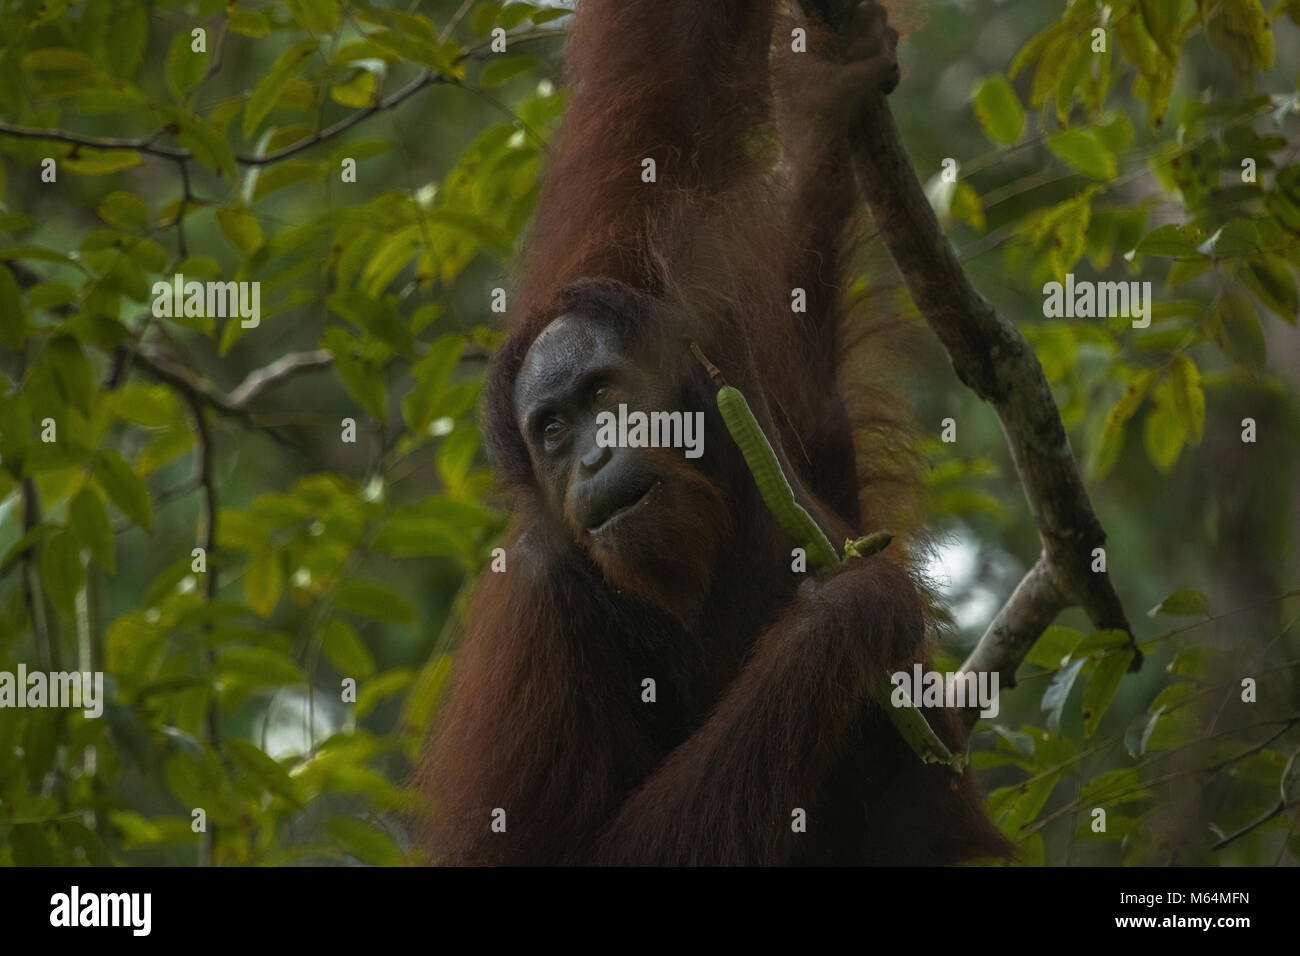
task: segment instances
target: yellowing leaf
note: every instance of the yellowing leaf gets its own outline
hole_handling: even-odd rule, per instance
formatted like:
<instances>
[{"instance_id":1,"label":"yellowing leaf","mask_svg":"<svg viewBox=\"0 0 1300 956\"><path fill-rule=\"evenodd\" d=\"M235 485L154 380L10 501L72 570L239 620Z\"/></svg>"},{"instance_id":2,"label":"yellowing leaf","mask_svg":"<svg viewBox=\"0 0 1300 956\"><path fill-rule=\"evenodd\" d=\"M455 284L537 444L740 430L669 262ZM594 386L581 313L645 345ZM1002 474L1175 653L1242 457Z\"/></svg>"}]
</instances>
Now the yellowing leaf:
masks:
<instances>
[{"instance_id":1,"label":"yellowing leaf","mask_svg":"<svg viewBox=\"0 0 1300 956\"><path fill-rule=\"evenodd\" d=\"M99 485L124 514L146 531L151 531L152 515L152 503L146 483L137 476L130 466L115 450L100 450L92 461L92 473Z\"/></svg>"},{"instance_id":2,"label":"yellowing leaf","mask_svg":"<svg viewBox=\"0 0 1300 956\"><path fill-rule=\"evenodd\" d=\"M316 51L316 43L312 40L303 40L283 52L264 78L258 84L245 106L242 130L245 139L251 139L263 120L293 80L305 62Z\"/></svg>"},{"instance_id":3,"label":"yellowing leaf","mask_svg":"<svg viewBox=\"0 0 1300 956\"><path fill-rule=\"evenodd\" d=\"M23 57L22 64L24 69L29 71L50 70L74 71L88 73L95 72L95 62L87 55L77 50L66 48L45 48L29 52Z\"/></svg>"},{"instance_id":4,"label":"yellowing leaf","mask_svg":"<svg viewBox=\"0 0 1300 956\"><path fill-rule=\"evenodd\" d=\"M191 27L187 26L177 31L170 44L164 69L167 87L175 101L183 102L189 90L201 81L207 70L209 52L194 52Z\"/></svg>"},{"instance_id":5,"label":"yellowing leaf","mask_svg":"<svg viewBox=\"0 0 1300 956\"><path fill-rule=\"evenodd\" d=\"M976 88L974 106L977 117L986 135L995 142L1003 144L1013 143L1020 136L1024 123L1024 112L1009 82L999 73L987 78Z\"/></svg>"},{"instance_id":6,"label":"yellowing leaf","mask_svg":"<svg viewBox=\"0 0 1300 956\"><path fill-rule=\"evenodd\" d=\"M279 600L283 587L283 573L280 555L269 547L254 554L248 565L243 582L245 596L251 609L261 617L269 617Z\"/></svg>"},{"instance_id":7,"label":"yellowing leaf","mask_svg":"<svg viewBox=\"0 0 1300 956\"><path fill-rule=\"evenodd\" d=\"M63 169L82 175L104 175L139 165L141 161L140 155L136 152L128 150L101 150L84 147L78 147L60 162Z\"/></svg>"},{"instance_id":8,"label":"yellowing leaf","mask_svg":"<svg viewBox=\"0 0 1300 956\"><path fill-rule=\"evenodd\" d=\"M225 206L217 210L216 217L223 233L235 248L245 257L256 251L263 243L263 233L259 221L245 206Z\"/></svg>"},{"instance_id":9,"label":"yellowing leaf","mask_svg":"<svg viewBox=\"0 0 1300 956\"><path fill-rule=\"evenodd\" d=\"M1187 443L1194 447L1199 445L1202 439L1205 417L1205 399L1199 371L1191 359L1184 354L1179 354L1173 360L1171 367L1171 384L1175 407L1184 427Z\"/></svg>"}]
</instances>

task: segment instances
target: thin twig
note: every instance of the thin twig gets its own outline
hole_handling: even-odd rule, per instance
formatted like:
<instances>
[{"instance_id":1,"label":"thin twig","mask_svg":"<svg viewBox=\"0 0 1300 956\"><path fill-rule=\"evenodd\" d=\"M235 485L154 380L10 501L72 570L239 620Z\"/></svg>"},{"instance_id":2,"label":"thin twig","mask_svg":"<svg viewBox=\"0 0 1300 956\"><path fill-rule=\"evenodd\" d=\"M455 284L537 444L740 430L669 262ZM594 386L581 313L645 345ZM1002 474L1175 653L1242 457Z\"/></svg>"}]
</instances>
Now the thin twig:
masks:
<instances>
[{"instance_id":1,"label":"thin twig","mask_svg":"<svg viewBox=\"0 0 1300 956\"><path fill-rule=\"evenodd\" d=\"M333 353L324 349L304 352L289 353L264 367L252 371L229 395L228 402L234 408L245 409L264 391L301 373L331 365L335 359Z\"/></svg>"},{"instance_id":2,"label":"thin twig","mask_svg":"<svg viewBox=\"0 0 1300 956\"><path fill-rule=\"evenodd\" d=\"M1279 801L1275 806L1260 817L1233 833L1224 837L1211 845L1210 849L1216 851L1222 849L1231 843L1253 831L1285 811L1288 807L1287 802Z\"/></svg>"},{"instance_id":3,"label":"thin twig","mask_svg":"<svg viewBox=\"0 0 1300 956\"><path fill-rule=\"evenodd\" d=\"M60 654L53 622L47 613L42 582L36 558L38 549L33 546L26 549L22 556L24 600L32 620L39 660L42 667L48 671L60 670ZM40 524L42 517L39 495L34 479L28 475L22 480L23 534L29 534Z\"/></svg>"},{"instance_id":4,"label":"thin twig","mask_svg":"<svg viewBox=\"0 0 1300 956\"><path fill-rule=\"evenodd\" d=\"M204 594L206 602L210 605L215 602L217 595L217 569L216 562L218 505L213 468L214 451L210 432L205 417L205 406L196 392L180 389L189 408L195 432L195 469L194 480L200 487L202 499L201 511L202 525L199 540L204 553L205 569ZM215 683L209 687L208 704L205 717L205 739L215 752L221 753L217 690ZM209 819L200 840L199 861L200 866L213 865L217 826ZM205 652L207 670L211 675L216 673L215 651L210 645ZM211 630L211 620L207 619L202 627L205 632Z\"/></svg>"},{"instance_id":5,"label":"thin twig","mask_svg":"<svg viewBox=\"0 0 1300 956\"><path fill-rule=\"evenodd\" d=\"M236 153L236 161L242 165L258 167L281 161L320 143L331 139L377 113L392 109L422 89L435 84L462 85L453 77L425 69L406 85L374 105L359 110L307 138L261 156ZM53 141L106 150L130 150L181 163L193 157L189 150L153 143L159 131L142 138L101 137L55 129L36 128L0 121L0 135L16 138ZM564 35L563 30L538 30L508 38L508 44L513 45ZM490 40L463 51L453 62L481 58L489 48Z\"/></svg>"}]
</instances>

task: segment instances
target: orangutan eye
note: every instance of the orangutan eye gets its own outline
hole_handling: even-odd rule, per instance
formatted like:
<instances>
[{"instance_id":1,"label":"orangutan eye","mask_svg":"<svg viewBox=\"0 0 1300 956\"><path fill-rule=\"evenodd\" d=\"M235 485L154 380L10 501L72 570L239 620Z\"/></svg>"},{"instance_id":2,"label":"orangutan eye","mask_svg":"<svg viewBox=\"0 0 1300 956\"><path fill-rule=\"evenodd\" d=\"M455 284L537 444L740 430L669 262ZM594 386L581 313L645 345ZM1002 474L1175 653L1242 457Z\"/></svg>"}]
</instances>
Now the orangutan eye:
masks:
<instances>
[{"instance_id":1,"label":"orangutan eye","mask_svg":"<svg viewBox=\"0 0 1300 956\"><path fill-rule=\"evenodd\" d=\"M548 443L553 444L559 441L563 436L565 432L565 427L562 421L554 416L546 420L543 425L542 430L543 437Z\"/></svg>"}]
</instances>

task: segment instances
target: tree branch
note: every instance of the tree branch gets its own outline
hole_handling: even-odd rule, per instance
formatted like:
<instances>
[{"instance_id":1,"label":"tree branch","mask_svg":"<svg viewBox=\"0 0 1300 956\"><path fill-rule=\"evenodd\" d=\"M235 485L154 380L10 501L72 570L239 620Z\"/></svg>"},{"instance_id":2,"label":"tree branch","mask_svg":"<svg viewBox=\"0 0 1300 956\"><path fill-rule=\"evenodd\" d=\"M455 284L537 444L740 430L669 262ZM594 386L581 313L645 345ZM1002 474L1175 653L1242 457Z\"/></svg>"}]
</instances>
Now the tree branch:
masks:
<instances>
[{"instance_id":1,"label":"tree branch","mask_svg":"<svg viewBox=\"0 0 1300 956\"><path fill-rule=\"evenodd\" d=\"M205 406L197 391L178 386L190 411L195 433L195 481L201 490L202 522L199 538L204 554L204 601L210 605L215 602L217 595L217 567L215 561L217 541L218 502L213 467L214 448L205 415ZM217 754L222 755L217 697L217 685L210 686L205 718L205 739ZM199 866L213 866L217 832L216 824L208 820L200 839ZM208 673L216 674L216 651L210 646L204 651ZM211 619L203 623L204 633L211 630Z\"/></svg>"},{"instance_id":2,"label":"tree branch","mask_svg":"<svg viewBox=\"0 0 1300 956\"><path fill-rule=\"evenodd\" d=\"M424 70L406 85L373 105L357 111L306 138L261 156L236 155L236 160L243 165L260 166L271 164L292 156L326 140L330 139L377 113L392 109L417 92L432 84L455 83L452 78Z\"/></svg>"},{"instance_id":3,"label":"tree branch","mask_svg":"<svg viewBox=\"0 0 1300 956\"><path fill-rule=\"evenodd\" d=\"M1043 553L1018 585L961 667L962 672L997 672L1000 676L999 687L1010 688L1016 686L1015 671L1038 637L1060 612L1072 604L1056 583L1051 565ZM977 709L967 709L966 714L972 724L978 715Z\"/></svg>"},{"instance_id":4,"label":"tree branch","mask_svg":"<svg viewBox=\"0 0 1300 956\"><path fill-rule=\"evenodd\" d=\"M1060 414L1035 353L1012 322L1003 317L972 287L916 176L883 95L874 91L850 130L849 141L858 182L867 206L920 312L943 345L960 380L996 409L1044 549L1038 561L985 634L962 668L995 670L1005 686L1013 686L1016 668L1043 628L1068 604L1081 605L1097 628L1122 630L1130 635L1136 671L1142 660L1123 606L1106 571L1092 572L1092 549L1103 546L1106 535L1085 490ZM849 5L839 0L802 0L806 11L823 22L838 25Z\"/></svg>"},{"instance_id":5,"label":"tree branch","mask_svg":"<svg viewBox=\"0 0 1300 956\"><path fill-rule=\"evenodd\" d=\"M261 156L236 154L236 162L248 166L264 166L283 160L322 142L335 137L373 115L392 109L422 89L435 84L462 85L456 77L432 72L425 69L404 86L375 104L358 110L311 136ZM182 148L158 145L152 141L159 133L137 139L93 136L54 129L41 129L0 121L0 135L23 139L47 140L106 150L130 150L182 163L192 157L191 151ZM534 30L507 39L510 46L546 38L565 35L563 30ZM488 41L462 51L455 59L455 63L482 57Z\"/></svg>"},{"instance_id":6,"label":"tree branch","mask_svg":"<svg viewBox=\"0 0 1300 956\"><path fill-rule=\"evenodd\" d=\"M330 365L334 360L334 354L326 349L289 353L269 364L253 371L229 394L228 403L236 409L245 409L264 391L301 373Z\"/></svg>"},{"instance_id":7,"label":"tree branch","mask_svg":"<svg viewBox=\"0 0 1300 956\"><path fill-rule=\"evenodd\" d=\"M62 130L34 128L0 121L0 134L13 138L47 140L107 150L131 150L179 162L191 157L189 151L181 148L157 145L146 139L136 139L100 137L74 133Z\"/></svg>"},{"instance_id":8,"label":"tree branch","mask_svg":"<svg viewBox=\"0 0 1300 956\"><path fill-rule=\"evenodd\" d=\"M1279 801L1274 807L1253 821L1231 834L1225 836L1210 846L1210 850L1217 851L1224 848L1231 843L1255 830L1285 811L1288 807L1287 802Z\"/></svg>"}]
</instances>

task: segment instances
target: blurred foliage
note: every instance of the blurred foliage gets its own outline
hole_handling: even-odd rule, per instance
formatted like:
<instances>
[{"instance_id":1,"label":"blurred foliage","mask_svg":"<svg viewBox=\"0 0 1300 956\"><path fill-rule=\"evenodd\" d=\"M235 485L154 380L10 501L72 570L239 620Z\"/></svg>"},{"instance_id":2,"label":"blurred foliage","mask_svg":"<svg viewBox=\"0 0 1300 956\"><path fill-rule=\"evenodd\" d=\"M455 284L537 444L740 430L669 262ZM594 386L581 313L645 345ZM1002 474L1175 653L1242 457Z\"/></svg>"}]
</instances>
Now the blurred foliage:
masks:
<instances>
[{"instance_id":1,"label":"blurred foliage","mask_svg":"<svg viewBox=\"0 0 1300 956\"><path fill-rule=\"evenodd\" d=\"M104 716L57 708L0 710L0 863L406 862L419 806L406 781L436 708L464 598L504 527L474 422L484 360L499 339L503 274L533 205L546 148L564 104L556 73L566 11L527 3L151 0L17 0L0 9L0 667L105 671ZM1071 2L934 2L925 26L906 40L894 109L922 176L962 156L955 183L936 173L927 190L975 280L1036 347L1110 535L1109 564L1148 659L1133 676L1123 639L1070 612L1044 634L973 743L993 814L1033 863L1295 863L1300 650L1295 521L1300 371L1295 270L1300 264L1300 166L1296 166L1298 4L1250 0ZM923 422L958 421L957 443L928 442L933 513L939 526L975 544L999 602L1039 548L993 413L962 389L937 350L919 371L914 396ZM1152 280L1157 300L1147 329L1123 319L1044 319L1042 285L1073 272L1101 281ZM201 282L260 282L260 324L221 315L156 315L154 284L179 274ZM1242 702L1242 677L1258 681L1257 702ZM1241 442L1242 418L1257 422L1257 442Z\"/></svg>"},{"instance_id":2,"label":"blurred foliage","mask_svg":"<svg viewBox=\"0 0 1300 956\"><path fill-rule=\"evenodd\" d=\"M108 700L101 720L66 710L5 710L0 716L0 860L18 863L92 861L258 863L351 858L377 864L406 859L412 800L404 782L437 703L456 609L502 528L474 419L484 360L498 338L490 301L535 195L544 143L563 105L551 78L564 12L527 3L445 4L425 12L358 2L188 3L94 0L84 3L9 4L0 18L0 141L7 178L0 221L0 321L6 391L0 437L4 567L0 665L106 671ZM156 314L154 281L259 281L261 322L251 328L234 316ZM21 136L22 127L74 131L71 142ZM40 178L45 158L54 158L53 182ZM194 808L205 813L205 834L192 827Z\"/></svg>"}]
</instances>

